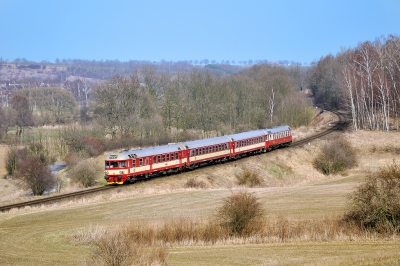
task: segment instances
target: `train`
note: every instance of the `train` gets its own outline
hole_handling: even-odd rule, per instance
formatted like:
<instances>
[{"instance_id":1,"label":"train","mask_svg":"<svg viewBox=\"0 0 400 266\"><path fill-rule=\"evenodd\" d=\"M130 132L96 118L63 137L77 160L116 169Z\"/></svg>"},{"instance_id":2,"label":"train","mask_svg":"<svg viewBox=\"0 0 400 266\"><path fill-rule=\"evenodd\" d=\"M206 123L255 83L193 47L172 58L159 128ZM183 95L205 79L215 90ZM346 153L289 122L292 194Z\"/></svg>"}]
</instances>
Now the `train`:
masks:
<instances>
[{"instance_id":1,"label":"train","mask_svg":"<svg viewBox=\"0 0 400 266\"><path fill-rule=\"evenodd\" d=\"M109 185L131 183L156 176L177 173L187 170L192 170L202 166L234 160L247 156L261 153L288 146L292 143L292 137L291 128L286 125L274 127L215 137L197 140L174 143L152 147L130 150L125 150L108 154L105 158L105 179Z\"/></svg>"}]
</instances>

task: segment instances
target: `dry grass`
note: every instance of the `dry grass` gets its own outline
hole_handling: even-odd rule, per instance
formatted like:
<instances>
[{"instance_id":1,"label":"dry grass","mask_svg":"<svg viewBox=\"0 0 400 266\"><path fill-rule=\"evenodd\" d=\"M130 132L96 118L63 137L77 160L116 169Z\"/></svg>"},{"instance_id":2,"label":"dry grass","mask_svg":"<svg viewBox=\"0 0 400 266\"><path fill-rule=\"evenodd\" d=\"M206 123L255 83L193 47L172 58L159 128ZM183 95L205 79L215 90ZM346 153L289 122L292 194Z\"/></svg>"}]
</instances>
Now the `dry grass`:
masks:
<instances>
[{"instance_id":1,"label":"dry grass","mask_svg":"<svg viewBox=\"0 0 400 266\"><path fill-rule=\"evenodd\" d=\"M171 241L168 245L166 261L168 265L263 265L395 265L400 263L400 240L394 235L384 238L361 231L356 234L351 228L339 227L338 220L346 211L347 197L365 177L365 170L375 171L398 156L397 151L400 147L400 134L395 132L347 132L342 134L356 147L359 155L359 166L340 175L325 176L312 168L312 160L330 136L301 147L280 150L226 164L208 167L181 174L138 183L132 186L123 186L112 192L45 206L16 210L0 215L0 265L87 265L93 262L91 256L96 248L88 243L99 236L93 231L120 228L124 225L156 231L167 225L172 231L164 231L164 235L172 235L171 239L185 239L182 232L188 227L204 229L225 198L243 187L238 185L236 176L246 168L255 173L263 179L263 187L245 189L257 196L268 214L266 227L262 237L246 238L232 237L214 241L192 240ZM0 183L0 193L19 193L18 187L10 189L13 181L2 179ZM198 182L204 182L205 187L184 187L190 178ZM308 131L301 129L293 132L300 138ZM179 221L183 216L187 220L188 226ZM220 234L207 227L212 236ZM97 159L100 165L104 158ZM64 191L76 188L67 187ZM316 126L313 131L319 130Z\"/></svg>"}]
</instances>

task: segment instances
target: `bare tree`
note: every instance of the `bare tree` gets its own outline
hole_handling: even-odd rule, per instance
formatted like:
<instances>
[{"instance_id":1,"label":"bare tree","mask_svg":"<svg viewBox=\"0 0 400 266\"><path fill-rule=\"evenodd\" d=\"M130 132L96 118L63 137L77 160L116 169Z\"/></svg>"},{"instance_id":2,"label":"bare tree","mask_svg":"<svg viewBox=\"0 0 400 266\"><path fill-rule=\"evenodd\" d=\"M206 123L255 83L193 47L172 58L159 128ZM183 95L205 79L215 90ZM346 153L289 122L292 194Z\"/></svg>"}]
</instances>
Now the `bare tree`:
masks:
<instances>
[{"instance_id":1,"label":"bare tree","mask_svg":"<svg viewBox=\"0 0 400 266\"><path fill-rule=\"evenodd\" d=\"M56 183L56 180L49 167L39 158L35 156L28 156L24 161L20 162L19 168L15 176L22 181L28 188L32 189L33 195L42 195L45 191L50 189L54 187Z\"/></svg>"},{"instance_id":2,"label":"bare tree","mask_svg":"<svg viewBox=\"0 0 400 266\"><path fill-rule=\"evenodd\" d=\"M15 122L17 126L17 128L16 135L21 136L22 134L23 128L29 126L33 126L34 122L33 121L33 117L32 112L29 107L29 103L28 99L24 96L20 95L14 95L11 100L11 105L16 114L15 118Z\"/></svg>"}]
</instances>

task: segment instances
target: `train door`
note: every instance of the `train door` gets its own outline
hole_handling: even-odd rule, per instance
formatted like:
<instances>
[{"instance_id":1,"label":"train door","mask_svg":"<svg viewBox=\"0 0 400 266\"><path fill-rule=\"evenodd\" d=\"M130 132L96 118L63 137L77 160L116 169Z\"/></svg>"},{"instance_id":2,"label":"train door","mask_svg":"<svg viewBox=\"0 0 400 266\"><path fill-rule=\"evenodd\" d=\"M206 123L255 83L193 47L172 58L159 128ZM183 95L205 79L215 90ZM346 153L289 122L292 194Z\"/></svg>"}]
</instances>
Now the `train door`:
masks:
<instances>
[{"instance_id":1,"label":"train door","mask_svg":"<svg viewBox=\"0 0 400 266\"><path fill-rule=\"evenodd\" d=\"M152 171L153 167L153 158L154 158L156 157L149 156L148 158L149 170Z\"/></svg>"}]
</instances>

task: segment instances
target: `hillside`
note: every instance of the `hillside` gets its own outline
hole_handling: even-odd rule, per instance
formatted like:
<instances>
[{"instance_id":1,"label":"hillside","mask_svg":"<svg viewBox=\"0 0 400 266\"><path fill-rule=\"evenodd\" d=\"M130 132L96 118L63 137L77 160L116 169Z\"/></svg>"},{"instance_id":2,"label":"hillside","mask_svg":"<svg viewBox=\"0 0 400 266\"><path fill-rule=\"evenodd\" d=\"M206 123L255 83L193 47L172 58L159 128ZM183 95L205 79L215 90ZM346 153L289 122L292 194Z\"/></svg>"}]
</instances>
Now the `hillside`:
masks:
<instances>
[{"instance_id":1,"label":"hillside","mask_svg":"<svg viewBox=\"0 0 400 266\"><path fill-rule=\"evenodd\" d=\"M110 193L102 194L52 205L11 211L10 213L0 214L0 226L2 233L0 264L25 265L86 265L83 261L90 262L90 254L92 247L82 244L83 240L92 237L100 232L102 227L115 228L128 223L151 224L162 224L166 221L183 217L203 220L213 215L223 199L236 191L246 190L258 196L268 213L269 221L283 224L311 224L343 215L346 208L347 196L365 176L367 171L374 171L397 159L400 148L400 134L396 132L347 131L335 133L300 147L287 148L225 164L204 168L181 174L139 183L131 186L122 186ZM187 243L167 248L170 254L167 258L168 265L217 265L251 265L394 265L400 261L399 251L400 243L396 236L389 239L369 238L348 238L345 234L333 240L323 241L317 239L311 240L305 235L297 240L289 240L283 241L271 238L266 244L249 239L243 242L218 243L212 246ZM312 161L317 155L322 144L341 135L348 139L357 150L359 161L358 166L340 175L325 176L312 168ZM248 188L237 185L235 176L244 169L249 169L263 177L265 182L262 187ZM325 128L333 118L325 111L312 127L296 129L293 133L297 139ZM185 188L186 181L192 177L205 184L205 188ZM0 185L2 189L10 185L10 181L2 179Z\"/></svg>"}]
</instances>

